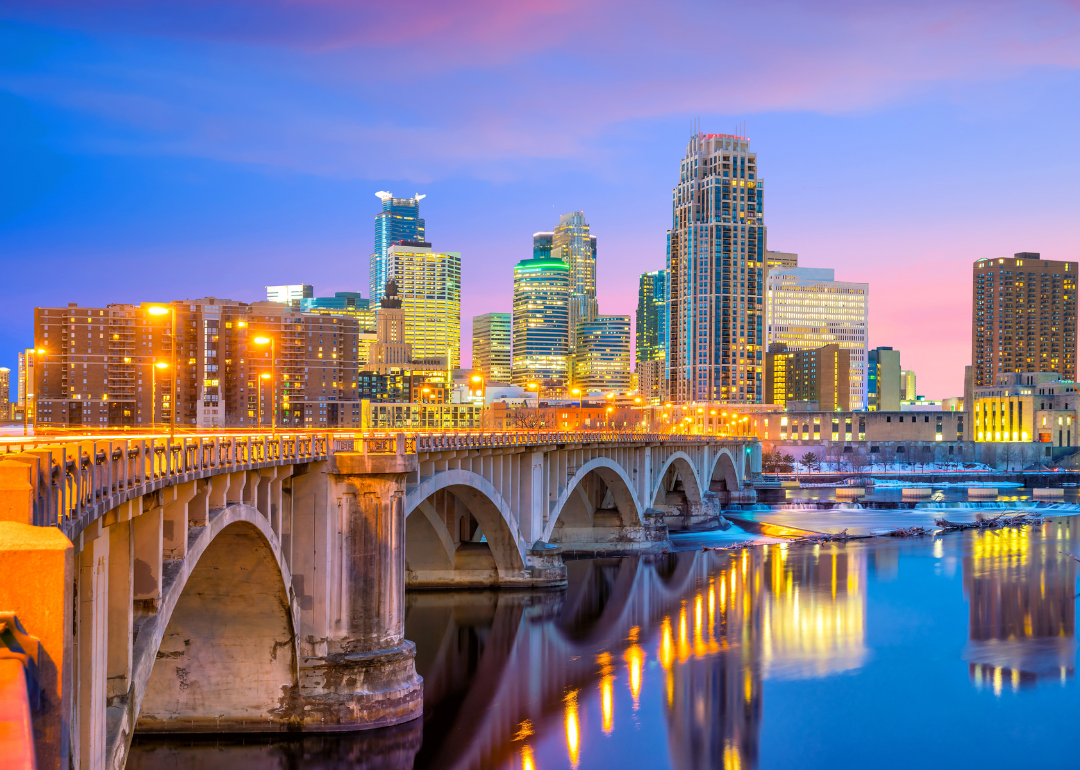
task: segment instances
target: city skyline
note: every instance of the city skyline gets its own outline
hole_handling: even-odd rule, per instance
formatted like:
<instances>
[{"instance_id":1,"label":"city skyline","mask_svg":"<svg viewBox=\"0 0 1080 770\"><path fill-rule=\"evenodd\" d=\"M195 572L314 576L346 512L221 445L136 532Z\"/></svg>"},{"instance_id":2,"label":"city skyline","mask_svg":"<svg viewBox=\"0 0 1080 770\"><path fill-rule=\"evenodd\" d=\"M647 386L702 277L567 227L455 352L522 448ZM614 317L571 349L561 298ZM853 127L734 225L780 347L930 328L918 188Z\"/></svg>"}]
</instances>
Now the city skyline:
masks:
<instances>
[{"instance_id":1,"label":"city skyline","mask_svg":"<svg viewBox=\"0 0 1080 770\"><path fill-rule=\"evenodd\" d=\"M600 270L596 298L606 313L634 313L638 274L662 268L673 173L695 115L704 130L730 132L743 120L770 184L769 249L798 252L803 266L835 268L838 279L890 286L872 308L870 345L901 349L927 397L959 395L969 351L969 264L1029 250L1059 262L1076 259L1080 238L1068 225L1080 197L1073 183L1078 158L1065 152L1078 107L1060 96L1080 85L1072 11L1053 3L1005 4L988 18L962 4L866 9L865 23L849 22L838 8L807 4L780 18L764 6L736 11L745 22L789 32L812 22L817 34L800 36L750 71L734 62L735 76L716 83L684 77L702 52L685 52L662 64L673 30L656 23L654 39L640 40L626 19L607 20L600 5L584 3L570 32L559 7L429 9L431 24L405 27L381 16L363 33L364 12L326 5L302 26L284 5L255 32L221 33L204 7L190 6L165 30L157 10L128 14L120 4L102 3L92 16L70 5L12 7L3 36L13 59L0 72L14 192L0 200L0 245L11 279L26 288L5 309L0 364L11 368L31 334L32 308L75 300L87 306L159 296L221 296L256 301L264 285L292 281L316 284L324 295L364 289L377 191L425 192L424 217L437 228L439 242L462 252L462 315L510 309L513 263L528 256L528 233L564 211L586 210L593 231L605 234L603 254L627 270ZM601 27L613 46L633 50L651 69L646 86L678 82L678 89L641 90L641 68L616 55L613 66L585 68L589 110L542 116L502 89L479 110L476 88L454 88L473 72L504 68L546 94L566 73L544 68ZM996 153L1013 142L1017 114L1039 114L1025 129L1027 165L999 164ZM995 191L1023 183L1029 166L1041 167L1041 197L1007 201ZM335 58L366 62L357 75L330 77L326 69ZM404 65L385 51L411 42L426 52ZM376 84L392 67L407 86L398 96ZM159 266L180 260L190 268L164 282ZM408 101L421 86L430 101L424 118ZM128 75L106 78L102 70L157 73L151 84ZM113 280L95 281L95 264L108 257ZM52 281L35 281L33 269L48 263ZM590 65L612 54L586 45ZM792 69L808 56L822 63L813 71ZM723 21L710 11L697 23L711 29ZM334 136L335 120L361 129ZM463 106L449 108L443 90ZM647 20L660 11L636 8ZM928 155L940 165L927 174Z\"/></svg>"}]
</instances>

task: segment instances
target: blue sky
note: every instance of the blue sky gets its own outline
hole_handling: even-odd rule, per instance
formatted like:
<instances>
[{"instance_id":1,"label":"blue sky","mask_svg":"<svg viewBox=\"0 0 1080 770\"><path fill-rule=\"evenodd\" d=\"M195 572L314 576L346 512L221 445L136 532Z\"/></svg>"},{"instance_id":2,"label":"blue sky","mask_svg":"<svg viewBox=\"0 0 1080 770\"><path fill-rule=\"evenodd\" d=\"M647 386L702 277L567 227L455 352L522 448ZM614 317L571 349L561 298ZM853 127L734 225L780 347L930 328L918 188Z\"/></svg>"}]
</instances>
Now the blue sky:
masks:
<instances>
[{"instance_id":1,"label":"blue sky","mask_svg":"<svg viewBox=\"0 0 1080 770\"><path fill-rule=\"evenodd\" d=\"M601 312L633 313L638 273L662 267L671 189L695 117L706 132L732 132L744 122L765 180L769 248L797 252L805 265L836 268L838 278L871 282L871 344L896 346L927 397L959 395L970 348L970 265L976 258L1037 250L1050 259L1077 259L1080 155L1075 138L1080 109L1080 7L1074 2L767 2L750 5L712 2L398 2L66 2L0 3L0 253L11 290L0 331L0 365L14 366L15 351L31 344L32 307L214 296L257 301L267 283L313 283L318 294L365 289L378 190L426 195L422 208L434 246L463 253L463 357L468 360L470 315L510 308L512 264L530 255L532 232L551 228L560 213L581 208L599 240L598 282Z\"/></svg>"}]
</instances>

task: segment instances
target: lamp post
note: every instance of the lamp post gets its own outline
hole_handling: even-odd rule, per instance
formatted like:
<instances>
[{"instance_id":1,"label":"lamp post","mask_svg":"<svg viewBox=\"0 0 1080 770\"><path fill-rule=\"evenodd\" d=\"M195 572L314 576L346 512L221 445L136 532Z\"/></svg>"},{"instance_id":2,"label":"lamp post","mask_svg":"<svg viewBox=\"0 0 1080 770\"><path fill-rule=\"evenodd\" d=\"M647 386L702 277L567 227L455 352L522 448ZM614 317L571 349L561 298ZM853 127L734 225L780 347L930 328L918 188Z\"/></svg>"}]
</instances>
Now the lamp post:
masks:
<instances>
[{"instance_id":1,"label":"lamp post","mask_svg":"<svg viewBox=\"0 0 1080 770\"><path fill-rule=\"evenodd\" d=\"M152 386L151 395L152 399L151 418L151 431L155 430L156 426L156 371L160 369L167 369L169 365L163 362L152 362L151 370L152 376Z\"/></svg>"},{"instance_id":2,"label":"lamp post","mask_svg":"<svg viewBox=\"0 0 1080 770\"><path fill-rule=\"evenodd\" d=\"M23 419L24 427L24 436L28 436L29 416L32 400L36 397L32 390L34 387L34 377L32 371L35 366L35 360L36 356L44 356L46 353L46 349L26 349L23 375L24 381Z\"/></svg>"},{"instance_id":3,"label":"lamp post","mask_svg":"<svg viewBox=\"0 0 1080 770\"><path fill-rule=\"evenodd\" d=\"M171 306L167 307L155 305L148 308L147 312L154 316L170 315L171 330L170 345L171 358L170 397L170 439L174 438L175 434L176 416L177 343L176 336L177 332L175 307Z\"/></svg>"},{"instance_id":4,"label":"lamp post","mask_svg":"<svg viewBox=\"0 0 1080 770\"><path fill-rule=\"evenodd\" d=\"M579 421L577 426L578 430L582 430L583 426L582 413L582 404L581 391L578 387L571 390L572 394L578 397L579 405Z\"/></svg>"},{"instance_id":5,"label":"lamp post","mask_svg":"<svg viewBox=\"0 0 1080 770\"><path fill-rule=\"evenodd\" d=\"M276 370L275 347L273 338L261 336L254 338L253 342L257 345L269 345L271 354L271 370L270 374L272 378L271 406L272 418L272 432L276 432ZM260 387L260 405L261 403L261 385ZM261 415L260 417L260 430L261 428Z\"/></svg>"}]
</instances>

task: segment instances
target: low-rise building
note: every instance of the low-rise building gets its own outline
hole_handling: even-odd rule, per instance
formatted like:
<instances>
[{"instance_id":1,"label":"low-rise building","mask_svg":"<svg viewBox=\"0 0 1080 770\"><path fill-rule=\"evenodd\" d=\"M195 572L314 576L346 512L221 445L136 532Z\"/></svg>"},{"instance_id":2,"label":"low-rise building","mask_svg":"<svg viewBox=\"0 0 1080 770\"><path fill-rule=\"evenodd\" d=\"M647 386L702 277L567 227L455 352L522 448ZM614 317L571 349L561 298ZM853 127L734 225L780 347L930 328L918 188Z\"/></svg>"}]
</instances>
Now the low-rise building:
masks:
<instances>
[{"instance_id":1,"label":"low-rise building","mask_svg":"<svg viewBox=\"0 0 1080 770\"><path fill-rule=\"evenodd\" d=\"M814 401L823 409L835 411L846 411L849 407L850 352L835 343L812 349L794 349L783 343L771 344L766 355L765 378L765 402L780 405L795 401Z\"/></svg>"},{"instance_id":2,"label":"low-rise building","mask_svg":"<svg viewBox=\"0 0 1080 770\"><path fill-rule=\"evenodd\" d=\"M1034 441L1060 447L1076 446L1080 441L1077 435L1078 404L1080 397L1077 382L1062 379L1056 372L1000 374L994 386L974 387L974 440L982 442L1021 442Z\"/></svg>"}]
</instances>

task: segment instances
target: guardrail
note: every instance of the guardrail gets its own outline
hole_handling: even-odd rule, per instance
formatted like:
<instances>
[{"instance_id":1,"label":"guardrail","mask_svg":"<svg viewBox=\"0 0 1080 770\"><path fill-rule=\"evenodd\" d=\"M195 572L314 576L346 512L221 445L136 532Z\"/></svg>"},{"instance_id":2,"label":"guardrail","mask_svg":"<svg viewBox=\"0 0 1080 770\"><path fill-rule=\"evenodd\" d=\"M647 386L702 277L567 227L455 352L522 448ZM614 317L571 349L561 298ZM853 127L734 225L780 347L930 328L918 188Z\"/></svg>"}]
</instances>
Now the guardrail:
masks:
<instances>
[{"instance_id":1,"label":"guardrail","mask_svg":"<svg viewBox=\"0 0 1080 770\"><path fill-rule=\"evenodd\" d=\"M324 460L336 452L359 451L370 454L416 453L460 449L594 443L600 444L756 442L755 438L609 431L592 432L536 431L403 433L397 430L359 433L231 434L207 436L155 437L115 440L84 436L24 438L0 442L0 459L15 459L30 463L33 489L33 524L58 527L73 540L90 522L124 502L169 485L213 475L268 466Z\"/></svg>"}]
</instances>

